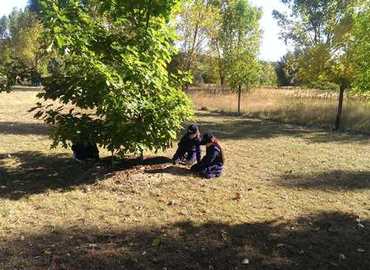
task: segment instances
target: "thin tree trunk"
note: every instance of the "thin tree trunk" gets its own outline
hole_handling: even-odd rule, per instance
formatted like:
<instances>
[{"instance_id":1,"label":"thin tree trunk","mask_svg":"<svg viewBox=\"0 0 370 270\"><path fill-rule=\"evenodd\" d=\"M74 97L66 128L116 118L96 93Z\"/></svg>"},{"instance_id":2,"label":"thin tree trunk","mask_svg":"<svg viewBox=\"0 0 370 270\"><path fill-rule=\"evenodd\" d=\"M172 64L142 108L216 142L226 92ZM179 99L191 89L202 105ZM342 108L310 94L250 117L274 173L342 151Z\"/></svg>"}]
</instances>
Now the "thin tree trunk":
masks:
<instances>
[{"instance_id":1,"label":"thin tree trunk","mask_svg":"<svg viewBox=\"0 0 370 270\"><path fill-rule=\"evenodd\" d=\"M241 113L241 85L239 85L238 88L238 115L242 114Z\"/></svg>"},{"instance_id":2,"label":"thin tree trunk","mask_svg":"<svg viewBox=\"0 0 370 270\"><path fill-rule=\"evenodd\" d=\"M140 152L140 158L139 156L140 162L141 163L143 163L144 159L144 153L142 149Z\"/></svg>"},{"instance_id":3,"label":"thin tree trunk","mask_svg":"<svg viewBox=\"0 0 370 270\"><path fill-rule=\"evenodd\" d=\"M197 21L197 24L196 24L193 36L192 44L190 49L188 53L188 57L186 65L186 71L189 71L191 68L194 61L194 52L197 45L198 34L199 30L199 21ZM198 13L198 16L200 16L200 13Z\"/></svg>"},{"instance_id":4,"label":"thin tree trunk","mask_svg":"<svg viewBox=\"0 0 370 270\"><path fill-rule=\"evenodd\" d=\"M111 168L115 167L114 166L114 150L112 150L111 153Z\"/></svg>"},{"instance_id":5,"label":"thin tree trunk","mask_svg":"<svg viewBox=\"0 0 370 270\"><path fill-rule=\"evenodd\" d=\"M217 62L218 66L218 71L220 79L220 83L222 92L224 91L225 82L224 67L220 49L218 45L218 43L216 43L216 45L218 56Z\"/></svg>"},{"instance_id":6,"label":"thin tree trunk","mask_svg":"<svg viewBox=\"0 0 370 270\"><path fill-rule=\"evenodd\" d=\"M220 71L220 80L221 90L223 91L224 90L225 80L224 76Z\"/></svg>"},{"instance_id":7,"label":"thin tree trunk","mask_svg":"<svg viewBox=\"0 0 370 270\"><path fill-rule=\"evenodd\" d=\"M338 107L336 119L335 126L334 130L339 130L341 122L341 118L343 105L343 100L344 96L345 86L341 84L340 87L340 92L338 102Z\"/></svg>"}]
</instances>

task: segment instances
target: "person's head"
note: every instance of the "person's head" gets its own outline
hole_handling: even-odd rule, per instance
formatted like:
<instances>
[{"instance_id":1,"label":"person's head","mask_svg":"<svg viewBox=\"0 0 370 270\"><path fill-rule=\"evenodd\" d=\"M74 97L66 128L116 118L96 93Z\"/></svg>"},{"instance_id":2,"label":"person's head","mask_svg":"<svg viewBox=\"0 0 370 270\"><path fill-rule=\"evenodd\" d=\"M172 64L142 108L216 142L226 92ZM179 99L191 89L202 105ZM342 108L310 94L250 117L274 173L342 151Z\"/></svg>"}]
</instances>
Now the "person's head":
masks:
<instances>
[{"instance_id":1,"label":"person's head","mask_svg":"<svg viewBox=\"0 0 370 270\"><path fill-rule=\"evenodd\" d=\"M201 142L202 145L206 145L206 147L208 147L212 145L216 145L219 148L220 152L220 157L223 164L225 161L225 160L224 156L223 151L217 139L213 134L208 132L203 135Z\"/></svg>"},{"instance_id":2,"label":"person's head","mask_svg":"<svg viewBox=\"0 0 370 270\"><path fill-rule=\"evenodd\" d=\"M213 134L208 132L209 133L205 133L202 138L201 143L203 145L209 146L211 144L215 142L215 138Z\"/></svg>"},{"instance_id":3,"label":"person's head","mask_svg":"<svg viewBox=\"0 0 370 270\"><path fill-rule=\"evenodd\" d=\"M193 124L189 126L187 130L187 133L191 139L195 138L195 137L199 136L199 129L197 125Z\"/></svg>"}]
</instances>

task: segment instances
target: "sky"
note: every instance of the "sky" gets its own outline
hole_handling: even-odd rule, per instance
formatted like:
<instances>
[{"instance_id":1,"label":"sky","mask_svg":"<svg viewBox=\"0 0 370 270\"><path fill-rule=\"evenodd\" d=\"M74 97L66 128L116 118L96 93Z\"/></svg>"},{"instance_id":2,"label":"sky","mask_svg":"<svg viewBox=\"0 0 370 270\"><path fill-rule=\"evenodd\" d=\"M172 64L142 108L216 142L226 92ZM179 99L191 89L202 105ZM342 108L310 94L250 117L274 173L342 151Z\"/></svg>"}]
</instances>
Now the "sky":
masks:
<instances>
[{"instance_id":1,"label":"sky","mask_svg":"<svg viewBox=\"0 0 370 270\"><path fill-rule=\"evenodd\" d=\"M7 15L12 11L14 7L20 8L24 8L26 6L27 2L27 0L0 0L0 17L4 16L2 15Z\"/></svg>"},{"instance_id":2,"label":"sky","mask_svg":"<svg viewBox=\"0 0 370 270\"><path fill-rule=\"evenodd\" d=\"M267 61L277 61L287 52L287 48L283 41L279 40L279 27L275 21L272 16L272 11L275 9L282 11L286 10L286 7L282 4L280 0L248 0L254 5L262 8L263 12L263 16L261 20L261 27L263 31L263 37L261 50L260 54L260 58ZM6 15L10 13L14 7L20 8L24 8L27 4L27 0L0 0L0 16Z\"/></svg>"},{"instance_id":3,"label":"sky","mask_svg":"<svg viewBox=\"0 0 370 270\"><path fill-rule=\"evenodd\" d=\"M261 21L261 27L263 31L263 37L260 55L260 58L267 61L277 61L287 52L288 48L284 43L279 37L280 28L277 24L272 15L273 10L275 9L282 12L287 11L286 5L282 4L280 0L249 0L252 4L256 6L261 7L263 11L263 15Z\"/></svg>"}]
</instances>

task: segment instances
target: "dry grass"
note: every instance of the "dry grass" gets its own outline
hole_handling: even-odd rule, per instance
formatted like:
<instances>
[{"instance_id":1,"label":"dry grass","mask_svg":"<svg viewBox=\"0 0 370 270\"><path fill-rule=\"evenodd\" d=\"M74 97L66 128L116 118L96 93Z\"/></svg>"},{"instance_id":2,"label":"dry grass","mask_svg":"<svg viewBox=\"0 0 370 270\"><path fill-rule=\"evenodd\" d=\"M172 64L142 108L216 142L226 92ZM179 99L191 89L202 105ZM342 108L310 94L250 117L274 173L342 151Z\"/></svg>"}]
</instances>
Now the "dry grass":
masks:
<instances>
[{"instance_id":1,"label":"dry grass","mask_svg":"<svg viewBox=\"0 0 370 270\"><path fill-rule=\"evenodd\" d=\"M242 102L242 111L251 117L274 120L286 123L293 123L308 126L333 127L335 120L337 109L337 93L333 92L326 92L317 90L293 89L289 90L283 89L256 89L243 95ZM353 97L346 97L344 103L342 129L369 133L370 129L370 102ZM215 95L212 91L192 91L191 95L195 104L198 109L206 107L210 110L215 110L227 112L235 112L237 108L237 95L230 93L223 94L219 93Z\"/></svg>"},{"instance_id":2,"label":"dry grass","mask_svg":"<svg viewBox=\"0 0 370 270\"><path fill-rule=\"evenodd\" d=\"M174 167L169 164L139 165L113 170L103 164L79 164L71 160L69 151L62 149L50 150L45 127L34 121L26 111L34 101L34 93L1 94L0 105L0 165L0 269L246 269L370 269L370 201L370 146L367 137L333 134L318 130L246 118L238 118L212 113L200 113L197 118L202 130L212 130L221 139L227 160L225 172L221 178L207 181L192 176L186 167ZM171 156L175 149L171 149L163 156Z\"/></svg>"}]
</instances>

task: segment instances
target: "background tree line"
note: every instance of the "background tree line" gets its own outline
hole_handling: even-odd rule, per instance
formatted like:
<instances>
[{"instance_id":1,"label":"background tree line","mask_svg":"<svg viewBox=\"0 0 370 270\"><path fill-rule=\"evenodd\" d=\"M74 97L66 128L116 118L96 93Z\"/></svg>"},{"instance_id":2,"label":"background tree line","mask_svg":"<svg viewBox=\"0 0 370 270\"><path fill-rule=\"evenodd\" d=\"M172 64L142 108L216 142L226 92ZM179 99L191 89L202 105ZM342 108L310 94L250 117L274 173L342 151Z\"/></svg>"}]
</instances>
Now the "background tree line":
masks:
<instances>
[{"instance_id":1,"label":"background tree line","mask_svg":"<svg viewBox=\"0 0 370 270\"><path fill-rule=\"evenodd\" d=\"M184 2L179 13L177 27L180 38L181 51L179 65L182 69L192 71L194 83L204 82L218 83L222 88L225 84L238 89L239 97L241 87L248 89L252 86L259 85L300 86L312 88L339 91L338 111L335 129L339 129L342 110L344 93L348 90L363 94L369 89L369 36L368 32L370 4L368 0L315 0L311 1L293 0L281 0L288 8L289 12L285 14L275 10L273 14L281 29L281 38L294 49L282 57L280 61L270 63L257 60L260 39L259 20L262 12L245 1L212 1L190 0Z\"/></svg>"},{"instance_id":2,"label":"background tree line","mask_svg":"<svg viewBox=\"0 0 370 270\"><path fill-rule=\"evenodd\" d=\"M43 50L41 38L43 31L43 27L36 12L30 7L24 10L14 9L9 16L3 16L0 20L0 73L4 75L9 74L8 78L13 79L8 83L15 84L14 79L18 79L18 83L22 83L23 79L27 79L35 84L39 84L41 74L46 72L48 60L44 50Z\"/></svg>"}]
</instances>

